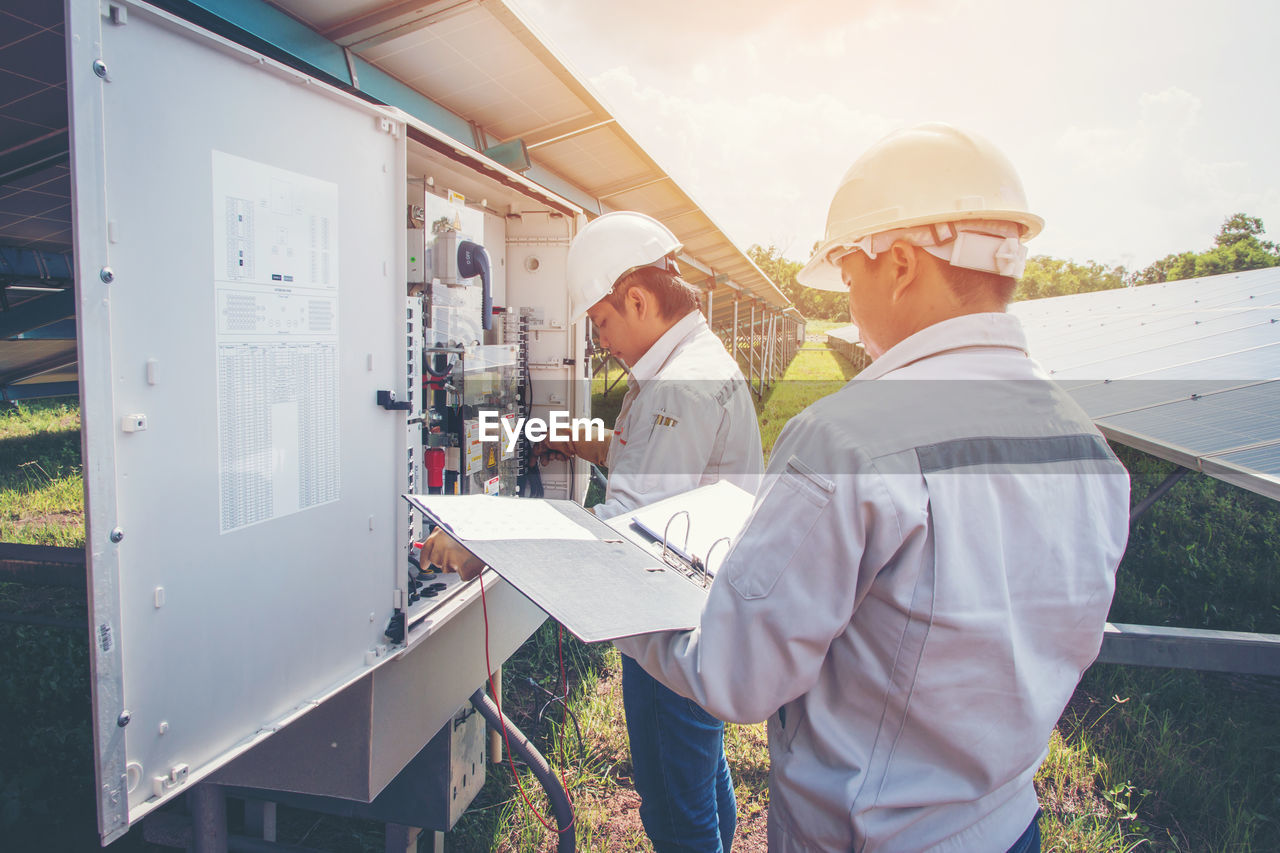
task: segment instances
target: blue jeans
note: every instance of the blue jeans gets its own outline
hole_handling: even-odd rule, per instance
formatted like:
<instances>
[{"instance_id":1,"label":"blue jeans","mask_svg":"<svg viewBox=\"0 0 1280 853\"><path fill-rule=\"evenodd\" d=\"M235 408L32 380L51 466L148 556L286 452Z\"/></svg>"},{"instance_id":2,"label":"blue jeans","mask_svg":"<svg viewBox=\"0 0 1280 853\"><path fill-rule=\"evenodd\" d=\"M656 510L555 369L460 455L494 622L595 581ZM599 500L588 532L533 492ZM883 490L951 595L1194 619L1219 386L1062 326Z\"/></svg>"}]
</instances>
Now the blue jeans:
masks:
<instances>
[{"instance_id":1,"label":"blue jeans","mask_svg":"<svg viewBox=\"0 0 1280 853\"><path fill-rule=\"evenodd\" d=\"M736 827L736 800L723 746L724 724L691 701L676 694L652 678L631 658L622 654L623 699L633 766L634 785L641 798L640 817L657 853L672 851L705 851L709 853L729 853Z\"/></svg>"},{"instance_id":2,"label":"blue jeans","mask_svg":"<svg viewBox=\"0 0 1280 853\"><path fill-rule=\"evenodd\" d=\"M1021 837L1013 845L1007 853L1041 853L1041 835L1039 827L1040 812L1039 811Z\"/></svg>"}]
</instances>

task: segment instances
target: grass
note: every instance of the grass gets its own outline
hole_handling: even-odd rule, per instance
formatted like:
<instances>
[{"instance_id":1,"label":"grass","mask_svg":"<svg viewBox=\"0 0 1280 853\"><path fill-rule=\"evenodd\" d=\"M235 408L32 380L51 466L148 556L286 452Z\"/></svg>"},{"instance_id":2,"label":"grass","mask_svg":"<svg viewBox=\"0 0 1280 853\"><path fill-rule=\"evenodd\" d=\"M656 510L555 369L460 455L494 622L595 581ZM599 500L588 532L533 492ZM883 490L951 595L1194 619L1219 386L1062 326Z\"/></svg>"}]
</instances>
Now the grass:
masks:
<instances>
[{"instance_id":1,"label":"grass","mask_svg":"<svg viewBox=\"0 0 1280 853\"><path fill-rule=\"evenodd\" d=\"M548 712L548 722L530 724L546 695L529 691L508 692L505 709L554 764L565 768L565 778L574 806L577 849L618 851L651 850L638 816L639 800L633 789L621 698L620 657L608 644L588 647L566 634L563 639L567 656L587 655L594 663L587 670L570 667L570 706L582 732L581 754L573 727L561 728L561 711ZM508 764L498 768L490 765L485 787L449 837L450 844L462 850L547 851L555 849L555 838L529 809L513 783ZM740 807L736 850L764 850L768 762L764 726L727 726L726 747L734 771L735 791ZM557 627L548 623L504 666L504 683L516 685L528 672L542 673L545 684L555 690L558 673L533 661L554 659ZM521 772L521 783L532 806L549 820L551 812L539 784L526 772ZM559 758L562 749L568 760L562 766Z\"/></svg>"},{"instance_id":2,"label":"grass","mask_svg":"<svg viewBox=\"0 0 1280 853\"><path fill-rule=\"evenodd\" d=\"M78 547L84 544L83 491L80 463L79 410L76 400L58 399L18 405L0 412L0 541Z\"/></svg>"},{"instance_id":3,"label":"grass","mask_svg":"<svg viewBox=\"0 0 1280 853\"><path fill-rule=\"evenodd\" d=\"M757 415L759 419L762 443L767 461L771 450L786 422L815 401L841 388L856 372L847 359L825 348L801 348L785 371L781 379L766 388L764 394L756 400Z\"/></svg>"},{"instance_id":4,"label":"grass","mask_svg":"<svg viewBox=\"0 0 1280 853\"><path fill-rule=\"evenodd\" d=\"M840 328L850 325L851 321L847 319L839 320L814 320L812 319L807 321L805 328L805 335L807 339L824 343L826 334L833 329Z\"/></svg>"},{"instance_id":5,"label":"grass","mask_svg":"<svg viewBox=\"0 0 1280 853\"><path fill-rule=\"evenodd\" d=\"M1089 670L1060 721L1037 777L1045 851L1264 851L1280 849L1280 680L1101 665ZM1120 573L1112 620L1280 633L1280 573L1275 570L1280 521L1277 504L1196 474L1186 477L1136 525ZM0 624L0 834L7 850L96 850L86 642L80 631ZM571 726L561 731L559 707L527 678L555 691L559 680L556 627L548 623L504 666L506 712L557 766L563 737L565 771L577 812L579 850L650 850L639 822L622 717L618 653L608 646L587 646L564 636L571 708L582 730L581 748ZM78 419L72 402L51 402L0 414L0 502L5 540L81 544ZM523 803L508 766L489 765L487 784L446 842L455 850L543 851L554 849L554 839ZM758 404L767 449L788 417L816 398L840 387L853 371L840 357L813 346L804 349ZM729 726L726 739L739 805L738 851L765 850L768 759L763 726ZM380 825L280 808L280 841L344 853L382 850ZM14 584L0 584L0 612L30 608L83 618L83 603ZM1133 477L1135 504L1171 470L1169 464L1120 448ZM594 409L610 424L622 397L617 388ZM112 850L152 850L134 830ZM529 799L546 814L542 789L522 772Z\"/></svg>"}]
</instances>

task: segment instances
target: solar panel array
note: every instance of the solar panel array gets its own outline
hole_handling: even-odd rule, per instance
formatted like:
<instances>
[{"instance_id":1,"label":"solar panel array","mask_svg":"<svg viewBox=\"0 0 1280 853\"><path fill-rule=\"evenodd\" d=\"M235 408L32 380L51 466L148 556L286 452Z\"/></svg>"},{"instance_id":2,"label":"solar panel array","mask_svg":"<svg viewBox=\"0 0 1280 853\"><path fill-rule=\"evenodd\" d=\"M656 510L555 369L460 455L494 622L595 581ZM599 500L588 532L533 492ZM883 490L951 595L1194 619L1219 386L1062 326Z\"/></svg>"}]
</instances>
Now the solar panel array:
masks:
<instances>
[{"instance_id":1,"label":"solar panel array","mask_svg":"<svg viewBox=\"0 0 1280 853\"><path fill-rule=\"evenodd\" d=\"M66 135L68 126L63 16L62 3L52 0L7 0L0 9L0 245L64 252L71 249L70 184Z\"/></svg>"},{"instance_id":2,"label":"solar panel array","mask_svg":"<svg viewBox=\"0 0 1280 853\"><path fill-rule=\"evenodd\" d=\"M1280 268L1274 268L1017 303L1009 309L1023 321L1031 353L1083 406L1108 438L1259 493L1280 500Z\"/></svg>"}]
</instances>

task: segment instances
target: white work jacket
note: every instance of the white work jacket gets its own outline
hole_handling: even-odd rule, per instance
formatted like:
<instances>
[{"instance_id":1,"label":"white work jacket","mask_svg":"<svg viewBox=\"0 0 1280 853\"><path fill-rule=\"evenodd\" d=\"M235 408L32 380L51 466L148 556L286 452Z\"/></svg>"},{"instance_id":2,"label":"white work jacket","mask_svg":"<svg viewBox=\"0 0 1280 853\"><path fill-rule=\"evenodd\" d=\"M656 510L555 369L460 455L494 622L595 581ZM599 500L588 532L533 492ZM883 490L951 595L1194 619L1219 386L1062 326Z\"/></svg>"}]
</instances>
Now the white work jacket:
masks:
<instances>
[{"instance_id":1,"label":"white work jacket","mask_svg":"<svg viewBox=\"0 0 1280 853\"><path fill-rule=\"evenodd\" d=\"M628 386L615 426L607 457L609 475L605 501L593 509L599 517L606 519L670 496L725 479L753 493L758 488L764 465L758 424L749 389L737 365L696 309L679 320L631 367Z\"/></svg>"},{"instance_id":2,"label":"white work jacket","mask_svg":"<svg viewBox=\"0 0 1280 853\"><path fill-rule=\"evenodd\" d=\"M714 581L697 630L626 638L615 643L661 681L723 719L740 722L770 721L770 850L1004 851L1020 836L1038 810L1032 779L1047 750L1048 739L1079 678L1097 655L1127 534L1128 476L1085 413L1029 358L1019 321L1007 314L977 314L938 323L899 343L838 392L815 403L788 424L777 442L750 520Z\"/></svg>"}]
</instances>

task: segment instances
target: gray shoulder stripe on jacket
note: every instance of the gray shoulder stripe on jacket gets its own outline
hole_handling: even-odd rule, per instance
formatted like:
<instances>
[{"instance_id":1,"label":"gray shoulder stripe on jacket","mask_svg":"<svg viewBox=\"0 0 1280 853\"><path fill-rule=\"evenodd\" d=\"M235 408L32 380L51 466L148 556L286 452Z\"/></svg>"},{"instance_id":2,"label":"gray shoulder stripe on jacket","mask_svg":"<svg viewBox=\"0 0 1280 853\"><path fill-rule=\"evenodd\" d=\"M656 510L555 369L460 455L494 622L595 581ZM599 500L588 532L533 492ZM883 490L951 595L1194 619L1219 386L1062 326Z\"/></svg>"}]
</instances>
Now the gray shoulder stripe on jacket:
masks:
<instances>
[{"instance_id":1,"label":"gray shoulder stripe on jacket","mask_svg":"<svg viewBox=\"0 0 1280 853\"><path fill-rule=\"evenodd\" d=\"M1016 466L1087 460L1111 460L1115 458L1105 440L1095 433L1034 437L978 437L959 439L917 447L916 452L922 474L960 468L979 466Z\"/></svg>"}]
</instances>

